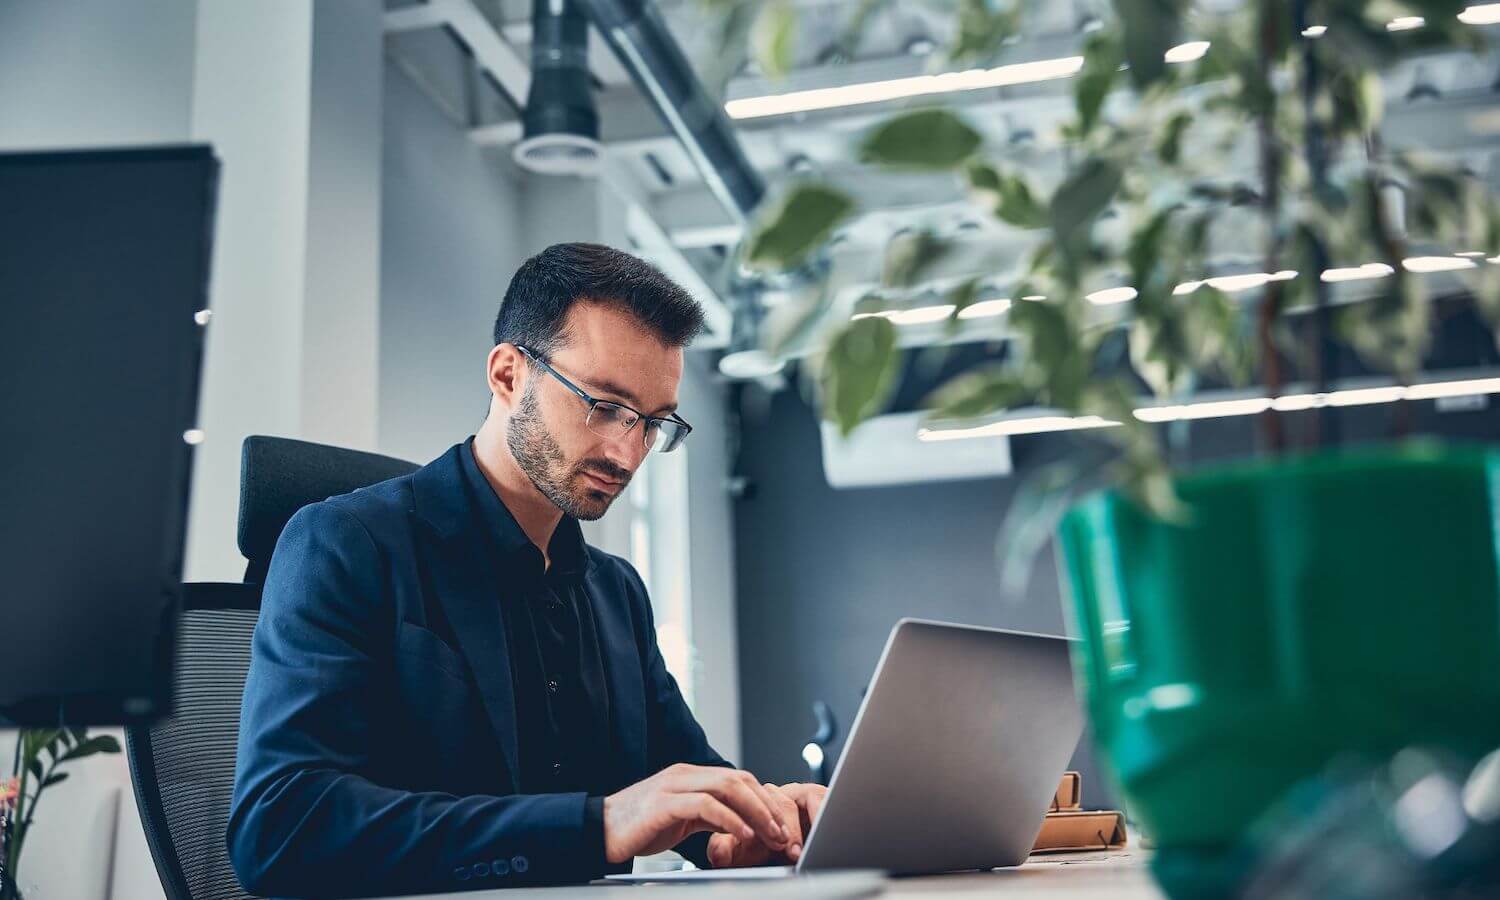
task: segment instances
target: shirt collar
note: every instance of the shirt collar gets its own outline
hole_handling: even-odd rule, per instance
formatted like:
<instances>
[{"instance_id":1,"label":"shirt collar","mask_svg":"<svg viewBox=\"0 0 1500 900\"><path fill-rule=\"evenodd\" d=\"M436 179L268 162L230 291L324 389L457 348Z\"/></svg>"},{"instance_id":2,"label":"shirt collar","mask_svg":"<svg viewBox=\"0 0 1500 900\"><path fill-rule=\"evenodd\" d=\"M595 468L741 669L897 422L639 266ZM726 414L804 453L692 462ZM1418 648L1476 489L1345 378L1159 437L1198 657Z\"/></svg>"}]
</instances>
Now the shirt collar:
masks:
<instances>
[{"instance_id":1,"label":"shirt collar","mask_svg":"<svg viewBox=\"0 0 1500 900\"><path fill-rule=\"evenodd\" d=\"M536 574L541 574L542 556L480 470L473 449L474 437L469 436L460 455L464 477L480 513L480 524L492 537L503 557L516 564L530 566ZM578 576L586 570L589 560L580 524L574 517L564 515L557 525L549 542L547 555L552 565L546 574L552 576Z\"/></svg>"}]
</instances>

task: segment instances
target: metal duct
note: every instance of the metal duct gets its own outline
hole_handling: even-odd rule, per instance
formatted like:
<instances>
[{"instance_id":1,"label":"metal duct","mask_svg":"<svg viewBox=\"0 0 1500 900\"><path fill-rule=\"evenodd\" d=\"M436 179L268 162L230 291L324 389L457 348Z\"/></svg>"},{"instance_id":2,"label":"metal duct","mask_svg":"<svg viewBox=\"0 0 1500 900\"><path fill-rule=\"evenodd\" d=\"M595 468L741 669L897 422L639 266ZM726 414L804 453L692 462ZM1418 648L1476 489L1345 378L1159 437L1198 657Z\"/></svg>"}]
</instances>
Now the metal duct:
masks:
<instances>
[{"instance_id":1,"label":"metal duct","mask_svg":"<svg viewBox=\"0 0 1500 900\"><path fill-rule=\"evenodd\" d=\"M517 164L528 170L541 173L587 175L597 172L602 154L597 113L592 96L587 56L588 20L576 0L536 0L533 7L532 78L522 119L525 134L512 153Z\"/></svg>"},{"instance_id":2,"label":"metal duct","mask_svg":"<svg viewBox=\"0 0 1500 900\"><path fill-rule=\"evenodd\" d=\"M686 150L709 187L732 216L744 223L765 194L765 183L749 163L721 106L706 92L651 0L579 0L626 69L630 71L638 87L647 95Z\"/></svg>"}]
</instances>

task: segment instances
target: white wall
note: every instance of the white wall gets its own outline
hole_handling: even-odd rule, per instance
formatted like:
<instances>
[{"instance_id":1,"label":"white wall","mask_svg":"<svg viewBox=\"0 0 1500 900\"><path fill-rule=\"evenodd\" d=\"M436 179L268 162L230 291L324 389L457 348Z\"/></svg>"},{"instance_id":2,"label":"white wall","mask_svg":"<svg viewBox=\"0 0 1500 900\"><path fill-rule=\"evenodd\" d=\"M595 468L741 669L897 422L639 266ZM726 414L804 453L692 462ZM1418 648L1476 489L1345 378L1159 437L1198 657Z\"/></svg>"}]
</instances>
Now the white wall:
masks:
<instances>
[{"instance_id":1,"label":"white wall","mask_svg":"<svg viewBox=\"0 0 1500 900\"><path fill-rule=\"evenodd\" d=\"M0 150L78 147L124 144L184 142L191 136L196 0L134 0L128 4L110 0L6 0L0 4Z\"/></svg>"},{"instance_id":2,"label":"white wall","mask_svg":"<svg viewBox=\"0 0 1500 900\"><path fill-rule=\"evenodd\" d=\"M386 65L384 79L384 163L382 171L383 216L381 240L378 446L383 453L425 464L478 428L487 410L485 362L492 343L493 320L511 276L524 258L519 217L520 187L498 154L479 148L428 99L397 66Z\"/></svg>"}]
</instances>

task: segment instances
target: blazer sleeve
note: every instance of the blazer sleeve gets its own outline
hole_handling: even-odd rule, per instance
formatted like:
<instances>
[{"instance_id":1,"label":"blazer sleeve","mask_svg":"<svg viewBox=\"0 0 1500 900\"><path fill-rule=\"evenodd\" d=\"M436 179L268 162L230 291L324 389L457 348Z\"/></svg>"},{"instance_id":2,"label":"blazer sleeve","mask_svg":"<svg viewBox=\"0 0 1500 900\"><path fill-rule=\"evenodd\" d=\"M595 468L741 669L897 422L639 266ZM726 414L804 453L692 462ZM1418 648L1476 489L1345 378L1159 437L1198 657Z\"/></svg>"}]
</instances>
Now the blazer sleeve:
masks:
<instances>
[{"instance_id":1,"label":"blazer sleeve","mask_svg":"<svg viewBox=\"0 0 1500 900\"><path fill-rule=\"evenodd\" d=\"M326 502L305 507L290 520L278 543L266 581L243 700L236 773L226 838L231 863L244 888L253 894L310 897L362 896L587 881L605 871L602 836L586 822L585 794L466 796L390 789L365 778L372 745L381 739L375 683L382 636L393 633L383 580L384 562L366 528L348 511Z\"/></svg>"},{"instance_id":2,"label":"blazer sleeve","mask_svg":"<svg viewBox=\"0 0 1500 900\"><path fill-rule=\"evenodd\" d=\"M678 763L735 768L711 747L702 729L686 703L675 679L666 666L657 642L654 618L646 588L634 568L622 560L628 583L641 614L637 619L644 622L644 633L640 636L647 701L648 770L654 773ZM701 868L709 868L706 849L710 832L700 832L691 836L673 849Z\"/></svg>"}]
</instances>

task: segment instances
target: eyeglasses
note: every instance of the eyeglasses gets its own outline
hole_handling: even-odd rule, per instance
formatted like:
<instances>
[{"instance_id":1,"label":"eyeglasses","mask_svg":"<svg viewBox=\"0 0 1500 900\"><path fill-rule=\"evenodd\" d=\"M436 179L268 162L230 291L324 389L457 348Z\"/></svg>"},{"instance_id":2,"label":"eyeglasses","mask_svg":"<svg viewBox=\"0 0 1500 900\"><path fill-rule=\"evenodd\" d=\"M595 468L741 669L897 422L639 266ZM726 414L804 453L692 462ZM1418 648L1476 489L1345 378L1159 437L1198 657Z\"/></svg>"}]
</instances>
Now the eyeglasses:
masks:
<instances>
[{"instance_id":1,"label":"eyeglasses","mask_svg":"<svg viewBox=\"0 0 1500 900\"><path fill-rule=\"evenodd\" d=\"M593 397L560 374L538 355L526 347L516 344L518 350L530 360L545 370L590 407L585 422L590 431L602 437L616 439L627 435L638 422L644 422L643 443L648 451L670 452L678 448L692 430L691 426L674 413L667 417L648 416L626 405Z\"/></svg>"}]
</instances>

